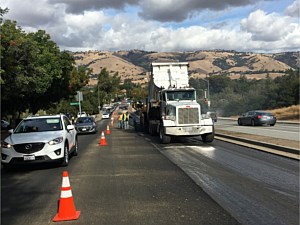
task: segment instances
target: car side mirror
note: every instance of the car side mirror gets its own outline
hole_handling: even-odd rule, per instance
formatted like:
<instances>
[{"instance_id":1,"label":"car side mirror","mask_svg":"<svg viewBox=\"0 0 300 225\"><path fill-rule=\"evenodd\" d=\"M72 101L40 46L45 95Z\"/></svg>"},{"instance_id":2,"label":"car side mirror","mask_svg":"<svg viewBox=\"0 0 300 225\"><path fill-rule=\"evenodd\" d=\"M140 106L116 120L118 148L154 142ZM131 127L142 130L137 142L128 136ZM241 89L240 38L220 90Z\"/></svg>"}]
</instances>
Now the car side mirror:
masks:
<instances>
[{"instance_id":1,"label":"car side mirror","mask_svg":"<svg viewBox=\"0 0 300 225\"><path fill-rule=\"evenodd\" d=\"M67 125L67 130L71 130L75 129L75 126L73 125Z\"/></svg>"}]
</instances>

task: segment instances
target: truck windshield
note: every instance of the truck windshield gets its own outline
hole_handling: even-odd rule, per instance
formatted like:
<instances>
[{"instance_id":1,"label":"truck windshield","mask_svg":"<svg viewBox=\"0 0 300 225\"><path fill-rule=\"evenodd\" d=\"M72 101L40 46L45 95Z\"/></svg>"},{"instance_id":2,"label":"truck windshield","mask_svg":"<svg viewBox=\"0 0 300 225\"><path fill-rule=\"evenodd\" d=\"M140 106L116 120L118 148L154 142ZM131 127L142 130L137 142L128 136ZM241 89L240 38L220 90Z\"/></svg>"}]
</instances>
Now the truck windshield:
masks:
<instances>
[{"instance_id":1,"label":"truck windshield","mask_svg":"<svg viewBox=\"0 0 300 225\"><path fill-rule=\"evenodd\" d=\"M167 99L169 101L188 100L195 100L195 98L194 91L192 90L188 90L190 91L184 90L186 91L170 91L166 93Z\"/></svg>"}]
</instances>

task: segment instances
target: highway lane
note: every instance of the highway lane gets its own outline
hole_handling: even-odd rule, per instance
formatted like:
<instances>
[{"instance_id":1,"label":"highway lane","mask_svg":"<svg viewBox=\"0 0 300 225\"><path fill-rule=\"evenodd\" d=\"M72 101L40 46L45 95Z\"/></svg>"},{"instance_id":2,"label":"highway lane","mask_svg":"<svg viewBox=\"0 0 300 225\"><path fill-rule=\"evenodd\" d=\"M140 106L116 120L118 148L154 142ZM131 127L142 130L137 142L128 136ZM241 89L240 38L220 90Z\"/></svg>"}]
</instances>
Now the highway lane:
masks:
<instances>
[{"instance_id":1,"label":"highway lane","mask_svg":"<svg viewBox=\"0 0 300 225\"><path fill-rule=\"evenodd\" d=\"M286 139L287 140L300 141L300 127L298 122L298 124L276 123L276 125L272 127L270 126L238 126L236 120L228 120L218 119L218 123L215 123L215 128L228 131L244 133L258 135L266 136L276 138Z\"/></svg>"},{"instance_id":2,"label":"highway lane","mask_svg":"<svg viewBox=\"0 0 300 225\"><path fill-rule=\"evenodd\" d=\"M280 157L219 141L215 141L211 144L201 144L200 139L181 139L168 145L154 144L155 147L168 158L182 169L201 187L224 208L243 224L255 225L262 224L270 225L287 224L294 225L299 224L299 161Z\"/></svg>"},{"instance_id":3,"label":"highway lane","mask_svg":"<svg viewBox=\"0 0 300 225\"><path fill-rule=\"evenodd\" d=\"M79 136L79 155L71 158L68 168L50 165L21 167L11 171L1 170L1 225L28 225L55 224L51 221L57 212L57 203L60 195L62 174L64 170L68 170L76 210L82 211L79 220L59 223L82 225L93 224L109 225L116 224L120 225L161 224L167 225L200 224L208 225L221 224L232 225L239 224L234 218L219 205L179 168L158 151L147 139L142 138L132 130L121 130L113 127L110 135L106 135L107 146L99 146L100 137L101 133ZM98 123L99 130L105 130L108 120L103 120Z\"/></svg>"},{"instance_id":4,"label":"highway lane","mask_svg":"<svg viewBox=\"0 0 300 225\"><path fill-rule=\"evenodd\" d=\"M128 130L120 130L115 127L111 129L111 135L105 135L109 146L98 146L100 138L100 133L93 135L83 135L79 137L79 156L71 158L69 167L65 168L49 166L23 168L19 170L6 172L1 170L1 202L2 224L6 225L51 224L57 209L57 203L60 193L62 171L68 169L72 190L76 207L82 213L78 221L66 222L70 224L191 224L237 224L237 220L242 224L285 224L290 225L299 224L299 161L289 159L215 140L212 144L203 144L200 138L184 138L178 139L168 145L160 145L159 138ZM99 130L105 130L108 120L103 120L98 123Z\"/></svg>"}]
</instances>

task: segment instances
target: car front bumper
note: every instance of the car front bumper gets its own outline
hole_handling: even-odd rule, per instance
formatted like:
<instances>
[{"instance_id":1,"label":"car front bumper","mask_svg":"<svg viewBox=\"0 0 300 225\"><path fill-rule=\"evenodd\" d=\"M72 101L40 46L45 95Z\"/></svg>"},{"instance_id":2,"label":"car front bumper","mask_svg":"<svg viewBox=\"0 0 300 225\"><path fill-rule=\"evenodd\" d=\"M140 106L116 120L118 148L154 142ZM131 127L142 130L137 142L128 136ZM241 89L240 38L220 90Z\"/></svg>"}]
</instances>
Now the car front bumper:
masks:
<instances>
[{"instance_id":1,"label":"car front bumper","mask_svg":"<svg viewBox=\"0 0 300 225\"><path fill-rule=\"evenodd\" d=\"M58 161L64 158L64 143L60 143L60 144L49 146L51 145L49 145L38 151L29 153L21 153L16 151L13 147L9 148L1 148L1 162L4 164L23 164L32 163L49 162Z\"/></svg>"}]
</instances>

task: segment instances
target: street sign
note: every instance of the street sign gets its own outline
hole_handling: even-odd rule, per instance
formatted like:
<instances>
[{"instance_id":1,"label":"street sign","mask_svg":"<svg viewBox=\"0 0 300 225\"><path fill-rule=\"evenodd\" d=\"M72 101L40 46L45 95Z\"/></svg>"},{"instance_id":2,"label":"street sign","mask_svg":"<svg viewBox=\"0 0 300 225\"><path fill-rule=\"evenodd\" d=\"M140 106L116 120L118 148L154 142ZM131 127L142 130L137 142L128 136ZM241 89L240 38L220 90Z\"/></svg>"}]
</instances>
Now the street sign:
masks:
<instances>
[{"instance_id":1,"label":"street sign","mask_svg":"<svg viewBox=\"0 0 300 225\"><path fill-rule=\"evenodd\" d=\"M70 105L79 105L79 102L71 102Z\"/></svg>"},{"instance_id":2,"label":"street sign","mask_svg":"<svg viewBox=\"0 0 300 225\"><path fill-rule=\"evenodd\" d=\"M76 97L76 101L83 101L83 95L81 91L77 91L77 95L74 97Z\"/></svg>"}]
</instances>

